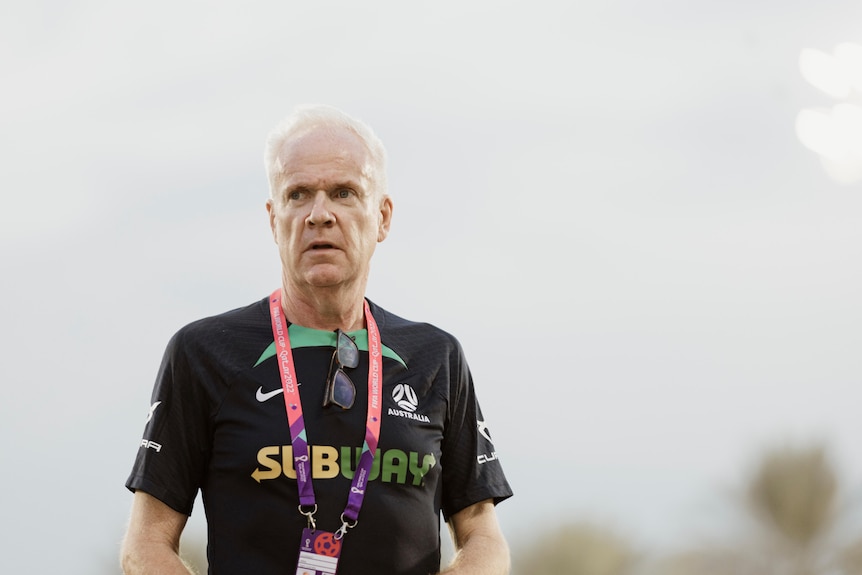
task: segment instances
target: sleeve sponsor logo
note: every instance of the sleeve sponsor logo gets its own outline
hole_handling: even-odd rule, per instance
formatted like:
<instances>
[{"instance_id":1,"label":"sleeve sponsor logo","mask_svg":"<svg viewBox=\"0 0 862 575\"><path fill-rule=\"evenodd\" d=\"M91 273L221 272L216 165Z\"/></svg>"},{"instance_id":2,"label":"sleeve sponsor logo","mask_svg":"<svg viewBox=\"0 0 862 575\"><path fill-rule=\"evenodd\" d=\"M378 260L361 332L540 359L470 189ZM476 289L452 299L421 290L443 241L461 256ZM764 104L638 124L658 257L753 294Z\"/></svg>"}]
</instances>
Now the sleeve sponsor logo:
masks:
<instances>
[{"instance_id":1,"label":"sleeve sponsor logo","mask_svg":"<svg viewBox=\"0 0 862 575\"><path fill-rule=\"evenodd\" d=\"M155 402L150 406L148 414L145 423L149 423L152 419L154 415L154 413L157 407L163 402L160 401L156 401L158 402Z\"/></svg>"},{"instance_id":2,"label":"sleeve sponsor logo","mask_svg":"<svg viewBox=\"0 0 862 575\"><path fill-rule=\"evenodd\" d=\"M156 452L160 452L162 445L153 441L146 439L142 439L141 443L141 447L150 449L154 449Z\"/></svg>"},{"instance_id":3,"label":"sleeve sponsor logo","mask_svg":"<svg viewBox=\"0 0 862 575\"><path fill-rule=\"evenodd\" d=\"M150 440L144 437L141 441L140 447L147 449L152 449L158 453L162 448L161 444ZM162 402L160 401L155 401L150 407L147 415L145 424L149 424L149 423L153 418L156 410Z\"/></svg>"},{"instance_id":4,"label":"sleeve sponsor logo","mask_svg":"<svg viewBox=\"0 0 862 575\"><path fill-rule=\"evenodd\" d=\"M477 455L477 460L480 465L497 460L497 452L493 450L494 445L487 425L485 421L477 420L477 425L478 433L489 442L492 451L489 453L485 453Z\"/></svg>"},{"instance_id":5,"label":"sleeve sponsor logo","mask_svg":"<svg viewBox=\"0 0 862 575\"><path fill-rule=\"evenodd\" d=\"M478 432L490 443L493 445L493 441L491 437L489 432L488 427L485 421L477 421Z\"/></svg>"}]
</instances>

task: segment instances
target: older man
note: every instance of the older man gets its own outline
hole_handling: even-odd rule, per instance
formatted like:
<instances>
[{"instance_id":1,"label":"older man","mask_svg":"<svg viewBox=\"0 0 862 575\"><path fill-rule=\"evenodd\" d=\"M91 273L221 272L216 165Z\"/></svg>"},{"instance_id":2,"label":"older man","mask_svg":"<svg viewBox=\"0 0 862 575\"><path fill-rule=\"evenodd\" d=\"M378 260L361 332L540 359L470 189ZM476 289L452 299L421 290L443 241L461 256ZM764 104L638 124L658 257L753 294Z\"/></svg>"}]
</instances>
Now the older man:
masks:
<instances>
[{"instance_id":1,"label":"older man","mask_svg":"<svg viewBox=\"0 0 862 575\"><path fill-rule=\"evenodd\" d=\"M366 125L328 106L300 108L271 133L265 153L271 194L266 206L282 266L282 283L273 293L252 305L186 325L171 339L159 372L143 437L127 487L135 493L122 557L125 573L189 573L178 556L179 539L199 489L207 514L210 574L322 574L426 575L440 571L439 514L449 522L458 552L445 574L507 574L508 549L497 523L494 505L511 495L474 392L471 376L460 346L453 336L432 326L402 319L364 298L372 254L389 233L393 204L386 190L384 147Z\"/></svg>"}]
</instances>

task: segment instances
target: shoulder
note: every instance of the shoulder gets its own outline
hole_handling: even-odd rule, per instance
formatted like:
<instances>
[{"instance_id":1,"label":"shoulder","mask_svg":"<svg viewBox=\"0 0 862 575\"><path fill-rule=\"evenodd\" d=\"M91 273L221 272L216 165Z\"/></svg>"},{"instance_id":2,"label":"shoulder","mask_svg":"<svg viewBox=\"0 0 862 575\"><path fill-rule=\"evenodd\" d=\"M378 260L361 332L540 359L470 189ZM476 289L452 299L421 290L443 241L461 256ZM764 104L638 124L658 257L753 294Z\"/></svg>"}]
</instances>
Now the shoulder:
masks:
<instances>
[{"instance_id":1,"label":"shoulder","mask_svg":"<svg viewBox=\"0 0 862 575\"><path fill-rule=\"evenodd\" d=\"M430 323L410 320L395 314L370 301L372 313L379 326L383 343L405 357L428 354L438 356L460 357L463 353L461 345L457 338L452 334Z\"/></svg>"},{"instance_id":2,"label":"shoulder","mask_svg":"<svg viewBox=\"0 0 862 575\"><path fill-rule=\"evenodd\" d=\"M268 320L268 311L265 307L266 298L245 306L240 307L218 314L206 317L190 322L179 329L175 334L183 337L194 338L215 331L233 330L259 326L262 321Z\"/></svg>"},{"instance_id":3,"label":"shoulder","mask_svg":"<svg viewBox=\"0 0 862 575\"><path fill-rule=\"evenodd\" d=\"M229 342L259 337L261 333L271 338L266 305L266 297L251 304L190 322L175 332L168 344L168 349L173 351L180 350L190 351L213 346L219 346Z\"/></svg>"}]
</instances>

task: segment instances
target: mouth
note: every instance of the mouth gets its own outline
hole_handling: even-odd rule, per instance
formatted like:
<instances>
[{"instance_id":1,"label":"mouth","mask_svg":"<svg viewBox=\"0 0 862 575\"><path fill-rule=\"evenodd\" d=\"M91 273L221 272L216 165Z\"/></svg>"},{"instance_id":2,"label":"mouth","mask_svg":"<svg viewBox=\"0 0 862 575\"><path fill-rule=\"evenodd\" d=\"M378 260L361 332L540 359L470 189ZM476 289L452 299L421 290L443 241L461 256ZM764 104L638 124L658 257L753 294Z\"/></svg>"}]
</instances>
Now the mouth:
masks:
<instances>
[{"instance_id":1,"label":"mouth","mask_svg":"<svg viewBox=\"0 0 862 575\"><path fill-rule=\"evenodd\" d=\"M314 243L309 246L309 250L314 251L319 250L323 250L336 249L336 246L330 243L325 243L321 242L319 243Z\"/></svg>"}]
</instances>

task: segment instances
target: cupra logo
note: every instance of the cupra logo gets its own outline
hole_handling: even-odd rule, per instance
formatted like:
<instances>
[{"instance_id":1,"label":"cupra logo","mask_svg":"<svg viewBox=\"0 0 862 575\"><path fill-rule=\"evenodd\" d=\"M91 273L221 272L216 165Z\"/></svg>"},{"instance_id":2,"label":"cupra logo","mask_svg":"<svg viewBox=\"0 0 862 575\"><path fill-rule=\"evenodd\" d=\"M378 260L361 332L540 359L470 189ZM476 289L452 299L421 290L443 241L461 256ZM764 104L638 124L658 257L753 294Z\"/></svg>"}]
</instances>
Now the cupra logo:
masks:
<instances>
[{"instance_id":1,"label":"cupra logo","mask_svg":"<svg viewBox=\"0 0 862 575\"><path fill-rule=\"evenodd\" d=\"M155 411L158 406L163 402L159 401L156 401L158 402L153 403L150 408L147 416L146 423L149 423L152 419Z\"/></svg>"},{"instance_id":2,"label":"cupra logo","mask_svg":"<svg viewBox=\"0 0 862 575\"><path fill-rule=\"evenodd\" d=\"M485 421L477 420L478 432L486 439L493 444L488 427Z\"/></svg>"}]
</instances>

